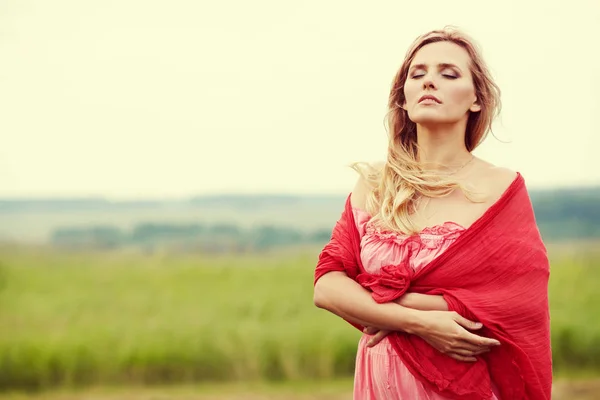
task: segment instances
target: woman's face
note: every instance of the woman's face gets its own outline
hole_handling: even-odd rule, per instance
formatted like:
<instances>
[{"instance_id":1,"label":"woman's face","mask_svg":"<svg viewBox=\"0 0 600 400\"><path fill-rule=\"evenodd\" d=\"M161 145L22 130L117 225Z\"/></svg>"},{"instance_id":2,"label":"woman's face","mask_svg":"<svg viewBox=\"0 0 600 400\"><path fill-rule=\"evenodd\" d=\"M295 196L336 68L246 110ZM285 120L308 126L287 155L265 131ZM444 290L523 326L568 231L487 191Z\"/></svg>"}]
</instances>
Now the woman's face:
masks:
<instances>
[{"instance_id":1,"label":"woman's face","mask_svg":"<svg viewBox=\"0 0 600 400\"><path fill-rule=\"evenodd\" d=\"M467 118L469 112L478 112L481 108L477 102L475 90L469 66L470 60L467 51L455 43L445 41L428 44L419 49L410 65L404 88L405 102L402 107L408 112L409 118L415 123L423 125L440 124L451 124Z\"/></svg>"}]
</instances>

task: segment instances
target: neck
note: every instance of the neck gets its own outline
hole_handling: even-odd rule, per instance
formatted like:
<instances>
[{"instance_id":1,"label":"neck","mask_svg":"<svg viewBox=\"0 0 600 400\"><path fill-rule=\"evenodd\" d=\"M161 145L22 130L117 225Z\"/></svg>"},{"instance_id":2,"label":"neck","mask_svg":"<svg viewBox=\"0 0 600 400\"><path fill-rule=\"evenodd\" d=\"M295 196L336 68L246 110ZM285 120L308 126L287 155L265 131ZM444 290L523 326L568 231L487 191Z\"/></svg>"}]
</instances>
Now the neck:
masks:
<instances>
[{"instance_id":1,"label":"neck","mask_svg":"<svg viewBox=\"0 0 600 400\"><path fill-rule=\"evenodd\" d=\"M418 159L421 163L429 165L435 168L441 165L449 167L457 167L470 160L471 156L465 145L465 132L466 128L465 124L456 124L454 125L441 125L429 126L417 125L417 141L419 146Z\"/></svg>"}]
</instances>

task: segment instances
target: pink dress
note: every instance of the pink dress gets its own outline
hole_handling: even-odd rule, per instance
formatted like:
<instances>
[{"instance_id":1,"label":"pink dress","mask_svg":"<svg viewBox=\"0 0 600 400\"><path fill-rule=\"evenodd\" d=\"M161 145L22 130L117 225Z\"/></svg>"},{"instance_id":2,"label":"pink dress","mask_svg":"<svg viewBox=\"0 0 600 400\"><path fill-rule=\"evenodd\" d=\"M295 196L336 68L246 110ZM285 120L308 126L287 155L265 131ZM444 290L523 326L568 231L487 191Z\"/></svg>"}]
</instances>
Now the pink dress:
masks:
<instances>
[{"instance_id":1,"label":"pink dress","mask_svg":"<svg viewBox=\"0 0 600 400\"><path fill-rule=\"evenodd\" d=\"M368 222L370 218L369 214L362 210L353 207L353 213L361 240L361 258L364 268L370 273L377 273L382 266L403 260L416 270L422 267L444 252L460 235L465 229L454 222L447 222L443 225L425 229L417 236L409 237L394 233L383 233L373 228ZM373 348L366 347L370 336L364 333L359 342L356 360L353 399L358 400L394 400L398 399L423 400L441 400L446 398L426 388L412 375L391 346L389 340L385 338ZM498 400L497 394L493 394L492 400Z\"/></svg>"}]
</instances>

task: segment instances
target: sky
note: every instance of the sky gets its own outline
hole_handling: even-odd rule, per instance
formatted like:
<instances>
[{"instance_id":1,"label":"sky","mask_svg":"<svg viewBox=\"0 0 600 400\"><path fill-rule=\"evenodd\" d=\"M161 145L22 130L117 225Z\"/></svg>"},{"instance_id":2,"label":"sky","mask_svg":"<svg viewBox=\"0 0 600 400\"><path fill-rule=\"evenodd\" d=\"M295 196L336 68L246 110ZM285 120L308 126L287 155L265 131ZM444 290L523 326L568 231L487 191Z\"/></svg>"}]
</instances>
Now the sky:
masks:
<instances>
[{"instance_id":1,"label":"sky","mask_svg":"<svg viewBox=\"0 0 600 400\"><path fill-rule=\"evenodd\" d=\"M167 1L134 0L102 1L58 0L2 0L0 8L0 198L102 196L115 199L174 198L207 194L238 193L344 194L350 192L358 176L347 166L352 162L385 159L388 138L384 121L390 85L409 45L420 33L454 24L476 40L502 92L503 112L494 127L494 135L473 153L493 163L521 172L530 188L600 185L600 130L597 119L600 114L600 56L597 50L600 37L600 2L596 0L480 1L382 1L316 0L294 1L273 0Z\"/></svg>"}]
</instances>

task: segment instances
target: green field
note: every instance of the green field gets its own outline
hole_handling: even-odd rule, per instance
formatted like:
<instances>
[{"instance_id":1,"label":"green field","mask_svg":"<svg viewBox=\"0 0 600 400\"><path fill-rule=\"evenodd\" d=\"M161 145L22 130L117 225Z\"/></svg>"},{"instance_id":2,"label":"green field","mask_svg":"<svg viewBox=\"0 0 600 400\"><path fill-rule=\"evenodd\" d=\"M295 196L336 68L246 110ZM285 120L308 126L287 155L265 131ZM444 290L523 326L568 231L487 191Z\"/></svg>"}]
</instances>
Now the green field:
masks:
<instances>
[{"instance_id":1,"label":"green field","mask_svg":"<svg viewBox=\"0 0 600 400\"><path fill-rule=\"evenodd\" d=\"M153 385L226 382L324 382L351 377L359 332L336 317L314 307L312 301L312 278L317 252L293 252L271 255L203 257L166 254L145 255L136 253L62 253L47 249L1 247L0 255L0 388L4 390L73 388L96 385ZM600 322L595 318L600 312L600 256L569 247L552 252L551 305L555 372L561 375L600 374Z\"/></svg>"}]
</instances>

